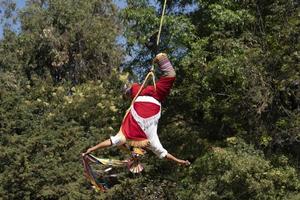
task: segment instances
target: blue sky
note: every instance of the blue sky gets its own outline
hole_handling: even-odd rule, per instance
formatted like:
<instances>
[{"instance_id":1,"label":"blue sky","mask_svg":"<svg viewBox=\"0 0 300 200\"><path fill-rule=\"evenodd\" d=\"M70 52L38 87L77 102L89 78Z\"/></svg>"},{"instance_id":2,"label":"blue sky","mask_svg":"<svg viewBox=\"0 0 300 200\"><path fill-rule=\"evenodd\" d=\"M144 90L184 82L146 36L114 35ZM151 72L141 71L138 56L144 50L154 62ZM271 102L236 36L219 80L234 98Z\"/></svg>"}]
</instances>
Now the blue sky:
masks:
<instances>
[{"instance_id":1,"label":"blue sky","mask_svg":"<svg viewBox=\"0 0 300 200\"><path fill-rule=\"evenodd\" d=\"M123 8L126 7L126 1L124 0L113 0L117 5L119 8ZM21 8L25 6L25 2L27 1L24 0L18 0L16 1L17 5L17 8ZM1 24L0 25L0 38L4 37L3 36L3 28ZM17 31L19 27L19 26L17 23L16 26L13 28Z\"/></svg>"},{"instance_id":2,"label":"blue sky","mask_svg":"<svg viewBox=\"0 0 300 200\"><path fill-rule=\"evenodd\" d=\"M125 7L126 7L127 3L126 5L126 0L113 0L113 2L115 2L117 6L121 9ZM17 6L17 8L21 8L25 6L25 4L26 0L16 0ZM185 9L189 12L195 9L196 8L195 5L193 6L187 6ZM1 24L0 25L0 40L3 36L3 28ZM18 30L20 26L20 24L17 24L13 27L15 31L19 31ZM150 0L151 4L155 6L156 5L156 1L154 0ZM0 16L1 18L1 14L0 12Z\"/></svg>"},{"instance_id":3,"label":"blue sky","mask_svg":"<svg viewBox=\"0 0 300 200\"><path fill-rule=\"evenodd\" d=\"M17 8L21 8L25 6L25 0L18 0L16 1L17 5ZM2 38L3 34L3 28L1 24L0 25L0 38ZM18 25L16 25L15 29L17 30L18 29Z\"/></svg>"}]
</instances>

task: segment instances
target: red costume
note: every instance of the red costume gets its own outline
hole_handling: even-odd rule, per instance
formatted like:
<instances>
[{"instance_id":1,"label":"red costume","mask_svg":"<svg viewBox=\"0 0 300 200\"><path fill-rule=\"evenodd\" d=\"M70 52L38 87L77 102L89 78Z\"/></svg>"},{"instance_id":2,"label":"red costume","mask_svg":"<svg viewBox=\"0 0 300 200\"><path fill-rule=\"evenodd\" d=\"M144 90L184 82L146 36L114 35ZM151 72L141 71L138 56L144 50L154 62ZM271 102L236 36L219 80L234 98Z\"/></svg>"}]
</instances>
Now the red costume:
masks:
<instances>
[{"instance_id":1,"label":"red costume","mask_svg":"<svg viewBox=\"0 0 300 200\"><path fill-rule=\"evenodd\" d=\"M164 100L169 93L175 80L175 77L161 77L156 83L156 90L155 92L154 86L148 86L144 89L141 92L139 96L150 96L161 102ZM137 123L135 119L133 118L131 113L129 112L124 121L122 124L122 131L126 138L130 140L143 140L147 139L147 137L143 130L141 128ZM141 117L146 118L153 116L159 112L161 107L153 103L147 102L135 102L133 105L135 110ZM134 98L138 91L141 85L134 83L131 89L131 98Z\"/></svg>"},{"instance_id":2,"label":"red costume","mask_svg":"<svg viewBox=\"0 0 300 200\"><path fill-rule=\"evenodd\" d=\"M167 150L163 148L158 137L157 130L158 122L160 118L161 114L161 103L166 97L170 92L170 90L175 80L175 72L170 62L165 54L160 54L160 56L157 56L157 62L161 71L164 72L164 76L161 77L156 83L156 90L154 86L148 86L143 89L135 100L128 113L122 123L121 127L121 131L116 136L112 136L111 139L112 145L122 144L124 141L129 140L130 144L134 146L146 147L152 151L161 158L165 157L167 154ZM141 85L134 83L130 89L125 92L130 92L131 98L134 98L140 89Z\"/></svg>"}]
</instances>

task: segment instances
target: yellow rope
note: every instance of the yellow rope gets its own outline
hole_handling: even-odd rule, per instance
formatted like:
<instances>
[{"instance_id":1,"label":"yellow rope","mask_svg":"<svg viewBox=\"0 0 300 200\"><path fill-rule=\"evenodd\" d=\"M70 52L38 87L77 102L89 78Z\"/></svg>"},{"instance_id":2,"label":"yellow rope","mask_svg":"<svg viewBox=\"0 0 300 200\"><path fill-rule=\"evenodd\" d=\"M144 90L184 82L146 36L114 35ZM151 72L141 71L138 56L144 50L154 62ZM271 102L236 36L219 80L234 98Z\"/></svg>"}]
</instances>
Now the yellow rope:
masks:
<instances>
[{"instance_id":1,"label":"yellow rope","mask_svg":"<svg viewBox=\"0 0 300 200\"><path fill-rule=\"evenodd\" d=\"M164 3L161 17L159 31L157 37L157 47L159 45L161 32L163 23L163 21L165 13L166 6L167 0L165 0Z\"/></svg>"},{"instance_id":2,"label":"yellow rope","mask_svg":"<svg viewBox=\"0 0 300 200\"><path fill-rule=\"evenodd\" d=\"M146 83L150 76L152 76L152 80L154 85L154 89L156 90L155 76L154 71L154 64L152 63L151 69L150 71L145 78L143 82L143 83L139 89L137 93L133 99L130 106L127 110L124 117L123 118L122 123L123 123L129 112L131 107L132 107L136 99L139 95L143 89ZM157 37L157 46L159 45L161 32L163 23L163 21L165 13L166 6L167 0L164 1L164 3L161 18L160 22L159 31ZM120 130L121 132L121 128L120 126Z\"/></svg>"},{"instance_id":3,"label":"yellow rope","mask_svg":"<svg viewBox=\"0 0 300 200\"><path fill-rule=\"evenodd\" d=\"M165 0L163 6L163 8L161 16L159 29L157 37L156 44L158 46L160 42L160 37L162 29L164 17L165 13L167 0ZM154 71L154 65L152 62L151 71ZM155 84L155 88L156 90L156 86Z\"/></svg>"},{"instance_id":4,"label":"yellow rope","mask_svg":"<svg viewBox=\"0 0 300 200\"><path fill-rule=\"evenodd\" d=\"M147 75L142 84L137 93L131 102L131 104L129 108L127 110L124 117L123 118L122 122L124 121L130 110L130 109L133 105L136 99L139 95L144 87L149 77L152 76L154 80L154 74L151 70ZM155 82L154 83L155 85ZM121 131L121 128L120 129Z\"/></svg>"}]
</instances>

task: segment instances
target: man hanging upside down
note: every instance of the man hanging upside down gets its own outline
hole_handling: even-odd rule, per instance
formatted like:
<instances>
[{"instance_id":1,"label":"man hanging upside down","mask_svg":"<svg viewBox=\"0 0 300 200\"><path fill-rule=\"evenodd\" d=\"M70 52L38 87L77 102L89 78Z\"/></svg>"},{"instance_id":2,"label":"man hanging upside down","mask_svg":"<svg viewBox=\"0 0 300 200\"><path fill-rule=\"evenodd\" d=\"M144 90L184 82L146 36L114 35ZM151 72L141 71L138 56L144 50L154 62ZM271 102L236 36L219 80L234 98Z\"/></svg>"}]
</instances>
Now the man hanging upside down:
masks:
<instances>
[{"instance_id":1,"label":"man hanging upside down","mask_svg":"<svg viewBox=\"0 0 300 200\"><path fill-rule=\"evenodd\" d=\"M164 158L186 166L190 165L190 161L179 159L169 153L162 145L157 134L157 128L159 119L161 115L161 103L169 93L172 86L175 80L175 71L166 54L160 52L154 59L154 63L158 65L163 74L156 83L156 88L151 85L146 86L140 93L133 104L130 108L129 112L123 121L121 128L118 134L88 149L84 154L88 154L98 149L99 149L111 146L123 145L127 143L132 146L145 148L149 149L153 152L160 158ZM135 83L131 86L124 90L124 94L132 98L133 99L140 89L141 85Z\"/></svg>"}]
</instances>

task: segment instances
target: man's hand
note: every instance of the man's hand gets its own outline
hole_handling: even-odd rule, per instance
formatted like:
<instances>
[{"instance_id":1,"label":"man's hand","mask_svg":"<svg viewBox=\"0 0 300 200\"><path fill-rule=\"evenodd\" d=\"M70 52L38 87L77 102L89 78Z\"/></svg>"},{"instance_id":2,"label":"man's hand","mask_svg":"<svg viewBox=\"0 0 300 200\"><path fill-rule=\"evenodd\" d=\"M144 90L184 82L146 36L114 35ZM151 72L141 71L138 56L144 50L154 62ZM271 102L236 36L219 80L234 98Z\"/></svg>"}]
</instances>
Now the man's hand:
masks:
<instances>
[{"instance_id":1,"label":"man's hand","mask_svg":"<svg viewBox=\"0 0 300 200\"><path fill-rule=\"evenodd\" d=\"M178 164L184 166L189 166L191 163L187 160L180 160L179 159Z\"/></svg>"},{"instance_id":2,"label":"man's hand","mask_svg":"<svg viewBox=\"0 0 300 200\"><path fill-rule=\"evenodd\" d=\"M89 154L93 151L92 148L88 148L90 149L86 149L88 150L84 153L82 153L82 156L88 155Z\"/></svg>"},{"instance_id":3,"label":"man's hand","mask_svg":"<svg viewBox=\"0 0 300 200\"><path fill-rule=\"evenodd\" d=\"M169 153L168 153L165 158L169 160L173 161L180 165L185 166L189 166L190 164L191 163L187 160L185 160L179 159Z\"/></svg>"}]
</instances>

